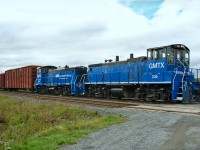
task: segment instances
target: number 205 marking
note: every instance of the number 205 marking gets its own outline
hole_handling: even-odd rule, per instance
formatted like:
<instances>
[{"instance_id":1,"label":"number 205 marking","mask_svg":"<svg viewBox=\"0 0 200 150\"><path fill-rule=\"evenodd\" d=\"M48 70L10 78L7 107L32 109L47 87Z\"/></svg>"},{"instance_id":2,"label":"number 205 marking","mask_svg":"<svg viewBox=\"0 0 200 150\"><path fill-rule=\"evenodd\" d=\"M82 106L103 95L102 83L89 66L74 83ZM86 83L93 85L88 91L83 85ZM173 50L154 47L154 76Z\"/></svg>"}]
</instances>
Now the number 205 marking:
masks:
<instances>
[{"instance_id":1,"label":"number 205 marking","mask_svg":"<svg viewBox=\"0 0 200 150\"><path fill-rule=\"evenodd\" d=\"M152 75L152 79L158 78L158 75Z\"/></svg>"}]
</instances>

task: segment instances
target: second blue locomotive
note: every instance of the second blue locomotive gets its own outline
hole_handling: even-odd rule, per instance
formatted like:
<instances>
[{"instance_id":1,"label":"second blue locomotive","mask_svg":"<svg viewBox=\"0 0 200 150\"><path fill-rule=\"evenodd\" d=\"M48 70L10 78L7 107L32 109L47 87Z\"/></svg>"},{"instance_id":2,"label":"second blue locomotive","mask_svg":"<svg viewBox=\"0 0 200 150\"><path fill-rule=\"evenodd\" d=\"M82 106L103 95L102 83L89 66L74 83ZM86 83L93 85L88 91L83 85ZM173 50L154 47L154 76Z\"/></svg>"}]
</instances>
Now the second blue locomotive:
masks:
<instances>
[{"instance_id":1,"label":"second blue locomotive","mask_svg":"<svg viewBox=\"0 0 200 150\"><path fill-rule=\"evenodd\" d=\"M54 66L46 66L38 68L37 77L36 81L35 82L35 88L36 92L41 93L48 93L65 95L69 95L73 94L78 95L82 94L84 91L84 87L83 83L81 83L83 73L84 74L86 74L87 70L87 68L82 66L78 67L68 68L70 67L66 66L63 68L60 67L58 68Z\"/></svg>"}]
</instances>

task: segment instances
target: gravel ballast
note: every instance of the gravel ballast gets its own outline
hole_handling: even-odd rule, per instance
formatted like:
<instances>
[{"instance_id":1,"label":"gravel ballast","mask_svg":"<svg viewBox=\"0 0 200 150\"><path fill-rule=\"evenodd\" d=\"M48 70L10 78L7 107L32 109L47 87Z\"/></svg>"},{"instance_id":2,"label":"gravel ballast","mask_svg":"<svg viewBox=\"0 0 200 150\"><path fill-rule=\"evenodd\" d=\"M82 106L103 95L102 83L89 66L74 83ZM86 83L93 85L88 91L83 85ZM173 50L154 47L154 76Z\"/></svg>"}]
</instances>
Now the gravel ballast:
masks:
<instances>
[{"instance_id":1,"label":"gravel ballast","mask_svg":"<svg viewBox=\"0 0 200 150\"><path fill-rule=\"evenodd\" d=\"M200 144L200 117L196 115L181 114L177 113L161 112L155 111L139 110L124 108L119 109L97 108L88 107L88 109L94 109L102 113L107 114L121 114L129 119L129 121L125 123L111 126L105 129L100 130L91 134L85 139L80 139L77 144L61 148L63 150L134 150L138 149L143 150L154 150L158 149L167 150L183 150L181 149L190 150L199 150Z\"/></svg>"}]
</instances>

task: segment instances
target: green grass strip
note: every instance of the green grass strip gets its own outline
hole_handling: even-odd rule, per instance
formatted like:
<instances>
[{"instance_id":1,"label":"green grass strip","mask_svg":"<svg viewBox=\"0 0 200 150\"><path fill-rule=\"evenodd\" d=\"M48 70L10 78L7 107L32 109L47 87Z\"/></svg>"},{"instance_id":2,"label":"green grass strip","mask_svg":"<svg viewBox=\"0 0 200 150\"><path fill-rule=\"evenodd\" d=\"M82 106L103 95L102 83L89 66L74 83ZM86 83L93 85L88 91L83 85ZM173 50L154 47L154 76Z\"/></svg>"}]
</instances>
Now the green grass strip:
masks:
<instances>
[{"instance_id":1,"label":"green grass strip","mask_svg":"<svg viewBox=\"0 0 200 150\"><path fill-rule=\"evenodd\" d=\"M102 128L108 127L110 125L121 123L127 121L119 115L107 115L103 116L99 114L95 111L80 109L56 104L50 105L39 103L32 103L14 100L7 97L0 97L0 149L12 149L16 150L20 149L27 150L31 149L32 150L53 150L59 148L60 146L77 143L77 140L84 137L90 133Z\"/></svg>"}]
</instances>

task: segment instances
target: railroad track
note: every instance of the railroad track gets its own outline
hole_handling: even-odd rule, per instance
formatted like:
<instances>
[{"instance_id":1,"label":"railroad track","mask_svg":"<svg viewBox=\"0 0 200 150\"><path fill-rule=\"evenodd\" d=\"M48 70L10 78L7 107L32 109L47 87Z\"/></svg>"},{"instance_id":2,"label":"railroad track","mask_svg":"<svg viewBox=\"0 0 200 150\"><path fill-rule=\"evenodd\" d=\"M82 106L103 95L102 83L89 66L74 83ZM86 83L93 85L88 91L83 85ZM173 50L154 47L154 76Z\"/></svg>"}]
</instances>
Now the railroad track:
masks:
<instances>
[{"instance_id":1,"label":"railroad track","mask_svg":"<svg viewBox=\"0 0 200 150\"><path fill-rule=\"evenodd\" d=\"M30 93L26 93L10 92L0 92L0 94L7 96L10 96L20 98L25 98L32 99L43 100L56 102L69 103L74 104L78 104L92 106L100 107L115 108L120 108L125 107L136 106L136 104L127 103L127 102L109 101L104 101L97 99L76 97L67 97L61 96L47 95L43 95Z\"/></svg>"},{"instance_id":2,"label":"railroad track","mask_svg":"<svg viewBox=\"0 0 200 150\"><path fill-rule=\"evenodd\" d=\"M159 104L157 105L162 104L166 104L171 105L169 104L175 105L180 103L168 102L163 102L162 100L158 101L147 101L139 99L126 98L122 99L110 98L110 99L108 98L104 99L106 98L94 97L78 96L65 96L61 95L61 96L41 94L34 93L28 92L16 92L10 91L12 92L8 91L0 91L0 93L3 93L9 95L17 95L15 96L19 95L25 97L27 97L29 95L32 97L45 97L43 98L44 100L46 96L47 97L53 98L53 97L57 99L59 98L60 99L74 100L79 101L77 100L82 100L87 101L85 100L94 101L100 101L98 102L104 101L120 103L126 103L134 105L147 104Z\"/></svg>"},{"instance_id":3,"label":"railroad track","mask_svg":"<svg viewBox=\"0 0 200 150\"><path fill-rule=\"evenodd\" d=\"M95 102L96 106L101 105L101 103L105 105L106 107L106 104L114 104L123 106L124 104L124 107L130 106L134 106L148 104L168 104L175 104L177 103L168 102L168 103L161 101L146 101L139 99L117 99L111 98L113 99L98 98L82 96L81 97L73 96L60 96L52 95L40 94L28 92L20 92L0 91L0 93L1 93L12 96L19 96L27 98L27 97L31 97L37 99L50 100L63 101L63 102L65 101L73 103L87 104L88 102L88 106L91 102L93 106Z\"/></svg>"},{"instance_id":4,"label":"railroad track","mask_svg":"<svg viewBox=\"0 0 200 150\"><path fill-rule=\"evenodd\" d=\"M82 97L62 96L48 95L31 93L17 92L0 91L0 95L8 96L13 97L29 99L40 100L46 101L59 102L69 104L79 104L84 105L97 107L116 108L123 108L134 109L152 111L160 111L178 113L200 115L200 107L198 103L197 106L199 107L189 107L188 105L180 104L178 105L182 107L177 107L177 103L166 103L168 104L159 101L157 102L151 102L143 101L135 100L137 101L126 100L120 101L115 99L109 100L98 98L94 98ZM167 104L164 106L162 105ZM192 105L195 106L197 105Z\"/></svg>"}]
</instances>

